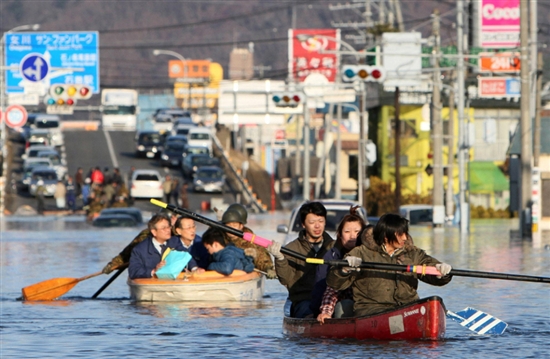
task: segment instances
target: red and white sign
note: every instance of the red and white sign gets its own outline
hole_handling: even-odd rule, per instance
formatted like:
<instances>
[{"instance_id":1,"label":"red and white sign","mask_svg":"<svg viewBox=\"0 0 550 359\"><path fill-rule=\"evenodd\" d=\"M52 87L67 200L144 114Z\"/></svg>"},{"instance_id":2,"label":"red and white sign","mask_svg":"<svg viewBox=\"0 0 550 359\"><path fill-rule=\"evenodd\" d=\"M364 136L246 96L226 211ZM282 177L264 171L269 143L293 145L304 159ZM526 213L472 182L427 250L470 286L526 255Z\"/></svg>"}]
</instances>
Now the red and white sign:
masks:
<instances>
[{"instance_id":1,"label":"red and white sign","mask_svg":"<svg viewBox=\"0 0 550 359\"><path fill-rule=\"evenodd\" d=\"M26 110L23 106L19 105L12 105L7 108L4 117L7 126L12 128L21 127L26 123L28 115Z\"/></svg>"},{"instance_id":2,"label":"red and white sign","mask_svg":"<svg viewBox=\"0 0 550 359\"><path fill-rule=\"evenodd\" d=\"M519 8L520 0L482 0L476 3L480 5L479 12L480 46L486 48L514 48L519 46L520 42L520 10Z\"/></svg>"},{"instance_id":3,"label":"red and white sign","mask_svg":"<svg viewBox=\"0 0 550 359\"><path fill-rule=\"evenodd\" d=\"M501 73L518 72L521 68L520 53L505 52L495 53L484 52L479 54L480 57L479 60L480 71L487 72L496 72Z\"/></svg>"},{"instance_id":4,"label":"red and white sign","mask_svg":"<svg viewBox=\"0 0 550 359\"><path fill-rule=\"evenodd\" d=\"M483 98L503 98L520 97L521 91L521 84L520 80L516 77L478 77L478 97Z\"/></svg>"},{"instance_id":5,"label":"red and white sign","mask_svg":"<svg viewBox=\"0 0 550 359\"><path fill-rule=\"evenodd\" d=\"M340 33L339 29L289 29L289 72L294 79L303 82L307 76L313 73L319 73L325 76L330 82L334 82L338 66L338 55L334 53L326 53L326 51L338 51L340 42Z\"/></svg>"}]
</instances>

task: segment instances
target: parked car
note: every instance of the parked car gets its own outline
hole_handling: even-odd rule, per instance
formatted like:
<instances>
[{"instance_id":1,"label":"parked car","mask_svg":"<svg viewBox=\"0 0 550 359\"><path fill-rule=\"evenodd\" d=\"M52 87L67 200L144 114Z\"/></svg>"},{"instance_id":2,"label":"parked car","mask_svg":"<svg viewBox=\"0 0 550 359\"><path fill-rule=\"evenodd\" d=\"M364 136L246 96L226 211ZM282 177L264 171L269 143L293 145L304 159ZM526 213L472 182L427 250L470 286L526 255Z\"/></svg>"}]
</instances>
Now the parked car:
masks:
<instances>
[{"instance_id":1,"label":"parked car","mask_svg":"<svg viewBox=\"0 0 550 359\"><path fill-rule=\"evenodd\" d=\"M163 190L162 186L163 182L163 178L157 170L151 170L140 169L135 170L132 176L130 193L131 197L136 198L154 198L163 199Z\"/></svg>"},{"instance_id":2,"label":"parked car","mask_svg":"<svg viewBox=\"0 0 550 359\"><path fill-rule=\"evenodd\" d=\"M187 145L187 136L183 135L170 135L165 138L165 142L164 144L165 146L170 143L180 143L184 145Z\"/></svg>"},{"instance_id":3,"label":"parked car","mask_svg":"<svg viewBox=\"0 0 550 359\"><path fill-rule=\"evenodd\" d=\"M124 208L110 208L104 209L100 212L100 216L105 215L125 215L133 217L135 221L139 224L143 224L143 219L141 211L137 208L133 207L126 207Z\"/></svg>"},{"instance_id":4,"label":"parked car","mask_svg":"<svg viewBox=\"0 0 550 359\"><path fill-rule=\"evenodd\" d=\"M44 182L45 192L45 196L52 197L55 192L55 188L58 181L57 173L54 168L48 167L38 167L33 170L31 177L31 180L29 186L29 192L32 196L36 196L36 190L38 186L38 181L41 180Z\"/></svg>"},{"instance_id":5,"label":"parked car","mask_svg":"<svg viewBox=\"0 0 550 359\"><path fill-rule=\"evenodd\" d=\"M400 215L408 220L411 225L433 225L433 206L424 204L410 204L400 206Z\"/></svg>"},{"instance_id":6,"label":"parked car","mask_svg":"<svg viewBox=\"0 0 550 359\"><path fill-rule=\"evenodd\" d=\"M328 199L326 200L316 200L323 204L327 210L327 214L325 231L335 239L337 226L345 215L350 213L350 207L358 205L358 202L341 200ZM299 215L299 208L306 202L304 202L292 210L288 225L282 224L277 227L277 233L286 233L284 244L285 245L297 238L299 233L303 228ZM360 216L368 223L367 212L362 206L359 211Z\"/></svg>"},{"instance_id":7,"label":"parked car","mask_svg":"<svg viewBox=\"0 0 550 359\"><path fill-rule=\"evenodd\" d=\"M49 131L51 138L51 145L56 146L62 146L64 143L63 135L61 130L60 119L59 115L44 114L40 114L35 117L34 124L35 129L43 129Z\"/></svg>"},{"instance_id":8,"label":"parked car","mask_svg":"<svg viewBox=\"0 0 550 359\"><path fill-rule=\"evenodd\" d=\"M59 179L63 179L65 175L66 175L68 171L66 162L61 157L56 150L42 150L37 153L36 158L48 158L52 162L52 166L56 171Z\"/></svg>"},{"instance_id":9,"label":"parked car","mask_svg":"<svg viewBox=\"0 0 550 359\"><path fill-rule=\"evenodd\" d=\"M138 226L138 223L133 216L126 214L103 214L99 213L101 214L93 220L92 225L96 227L106 228L115 227L134 227Z\"/></svg>"},{"instance_id":10,"label":"parked car","mask_svg":"<svg viewBox=\"0 0 550 359\"><path fill-rule=\"evenodd\" d=\"M212 129L205 127L196 127L190 129L188 135L187 133L188 139L188 146L203 146L208 148L210 153L212 153L212 142L213 144L212 135Z\"/></svg>"},{"instance_id":11,"label":"parked car","mask_svg":"<svg viewBox=\"0 0 550 359\"><path fill-rule=\"evenodd\" d=\"M34 145L25 149L25 153L21 156L23 158L22 159L26 160L30 158L37 157L38 153L41 151L47 150L51 150L55 151L55 149L53 146L39 145Z\"/></svg>"},{"instance_id":12,"label":"parked car","mask_svg":"<svg viewBox=\"0 0 550 359\"><path fill-rule=\"evenodd\" d=\"M25 147L27 148L33 145L40 144L48 146L49 145L53 146L52 136L50 132L46 129L39 129L33 128L29 130L29 131Z\"/></svg>"},{"instance_id":13,"label":"parked car","mask_svg":"<svg viewBox=\"0 0 550 359\"><path fill-rule=\"evenodd\" d=\"M220 167L216 166L205 166L197 169L197 170L193 177L193 190L196 192L212 192L223 193L225 182L225 176L223 171Z\"/></svg>"},{"instance_id":14,"label":"parked car","mask_svg":"<svg viewBox=\"0 0 550 359\"><path fill-rule=\"evenodd\" d=\"M31 181L32 175L33 170L38 167L52 167L52 161L48 158L30 158L24 162L21 182L23 189L28 189Z\"/></svg>"},{"instance_id":15,"label":"parked car","mask_svg":"<svg viewBox=\"0 0 550 359\"><path fill-rule=\"evenodd\" d=\"M136 142L136 157L142 157L153 158L159 156L163 149L164 139L165 139L164 134L158 131L141 131L136 134L135 140Z\"/></svg>"},{"instance_id":16,"label":"parked car","mask_svg":"<svg viewBox=\"0 0 550 359\"><path fill-rule=\"evenodd\" d=\"M204 154L210 156L210 151L207 147L203 146L191 146L187 144L182 155L184 157L185 157L191 154Z\"/></svg>"},{"instance_id":17,"label":"parked car","mask_svg":"<svg viewBox=\"0 0 550 359\"><path fill-rule=\"evenodd\" d=\"M173 117L169 115L161 114L154 118L153 125L153 130L158 131L169 131L172 129L173 125Z\"/></svg>"},{"instance_id":18,"label":"parked car","mask_svg":"<svg viewBox=\"0 0 550 359\"><path fill-rule=\"evenodd\" d=\"M152 116L154 118L160 115L168 115L175 119L179 117L191 117L191 113L189 111L179 108L158 108Z\"/></svg>"},{"instance_id":19,"label":"parked car","mask_svg":"<svg viewBox=\"0 0 550 359\"><path fill-rule=\"evenodd\" d=\"M172 167L180 167L181 165L182 156L185 146L186 145L180 142L172 141L171 142L167 142L164 146L163 152L161 156L161 166Z\"/></svg>"},{"instance_id":20,"label":"parked car","mask_svg":"<svg viewBox=\"0 0 550 359\"><path fill-rule=\"evenodd\" d=\"M207 154L190 154L183 159L182 164L182 171L184 176L191 178L199 167L208 166L219 166L220 164L219 159L212 157Z\"/></svg>"},{"instance_id":21,"label":"parked car","mask_svg":"<svg viewBox=\"0 0 550 359\"><path fill-rule=\"evenodd\" d=\"M197 126L190 117L179 117L174 120L172 130L171 128L171 133L174 135L187 135L190 130L197 127Z\"/></svg>"}]
</instances>

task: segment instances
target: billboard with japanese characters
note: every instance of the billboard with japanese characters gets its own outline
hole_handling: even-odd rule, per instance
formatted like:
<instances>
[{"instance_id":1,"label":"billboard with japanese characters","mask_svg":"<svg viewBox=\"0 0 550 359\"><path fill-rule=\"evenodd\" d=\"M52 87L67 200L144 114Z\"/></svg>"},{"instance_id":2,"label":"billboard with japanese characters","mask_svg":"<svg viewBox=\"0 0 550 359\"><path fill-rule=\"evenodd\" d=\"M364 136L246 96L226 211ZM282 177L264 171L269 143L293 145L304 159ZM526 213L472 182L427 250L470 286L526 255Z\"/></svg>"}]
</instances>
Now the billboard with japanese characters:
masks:
<instances>
[{"instance_id":1,"label":"billboard with japanese characters","mask_svg":"<svg viewBox=\"0 0 550 359\"><path fill-rule=\"evenodd\" d=\"M482 0L474 2L478 7L479 19L479 46L485 48L515 48L519 46L520 38L520 17L519 0Z\"/></svg>"},{"instance_id":2,"label":"billboard with japanese characters","mask_svg":"<svg viewBox=\"0 0 550 359\"><path fill-rule=\"evenodd\" d=\"M99 73L99 32L17 32L5 34L5 63L7 67L5 74L7 93L22 93L37 92L43 96L52 84L80 84L89 86L95 94L100 92Z\"/></svg>"},{"instance_id":3,"label":"billboard with japanese characters","mask_svg":"<svg viewBox=\"0 0 550 359\"><path fill-rule=\"evenodd\" d=\"M335 82L338 65L338 55L333 52L339 50L340 38L340 33L339 29L289 29L289 69L290 77L302 83L308 75L314 73L319 73L325 76L331 82Z\"/></svg>"}]
</instances>

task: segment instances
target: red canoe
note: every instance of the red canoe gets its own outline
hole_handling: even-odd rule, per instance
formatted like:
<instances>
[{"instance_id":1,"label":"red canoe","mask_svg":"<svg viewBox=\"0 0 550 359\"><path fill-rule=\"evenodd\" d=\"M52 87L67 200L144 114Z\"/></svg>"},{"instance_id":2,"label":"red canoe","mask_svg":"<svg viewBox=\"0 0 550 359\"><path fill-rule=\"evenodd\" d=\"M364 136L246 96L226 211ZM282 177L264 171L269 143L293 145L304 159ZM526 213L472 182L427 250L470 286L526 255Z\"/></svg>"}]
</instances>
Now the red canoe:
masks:
<instances>
[{"instance_id":1,"label":"red canoe","mask_svg":"<svg viewBox=\"0 0 550 359\"><path fill-rule=\"evenodd\" d=\"M378 340L416 340L420 339L431 340L438 340L444 337L446 325L446 310L441 297L433 296L392 310L371 316L363 317L335 319L329 319L322 325L315 319L304 319L285 317L283 323L283 330L284 334L292 336L329 338L353 338L361 340L369 339Z\"/></svg>"}]
</instances>

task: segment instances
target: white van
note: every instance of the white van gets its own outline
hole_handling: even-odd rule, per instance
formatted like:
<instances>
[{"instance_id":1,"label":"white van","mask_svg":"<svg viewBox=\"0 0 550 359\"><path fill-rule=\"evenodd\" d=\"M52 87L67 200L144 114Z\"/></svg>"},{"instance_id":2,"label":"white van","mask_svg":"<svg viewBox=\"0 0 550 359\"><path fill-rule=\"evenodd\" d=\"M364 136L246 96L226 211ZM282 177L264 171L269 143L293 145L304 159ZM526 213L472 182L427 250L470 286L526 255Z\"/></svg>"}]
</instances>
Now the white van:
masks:
<instances>
[{"instance_id":1,"label":"white van","mask_svg":"<svg viewBox=\"0 0 550 359\"><path fill-rule=\"evenodd\" d=\"M42 129L46 130L50 133L51 141L50 145L58 147L64 145L63 135L61 131L60 121L60 117L56 115L46 114L40 114L36 116L33 127L37 129Z\"/></svg>"},{"instance_id":2,"label":"white van","mask_svg":"<svg viewBox=\"0 0 550 359\"><path fill-rule=\"evenodd\" d=\"M209 153L212 153L212 129L205 127L195 127L190 129L187 136L188 142L188 146L201 146L209 148Z\"/></svg>"}]
</instances>

